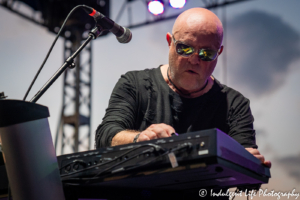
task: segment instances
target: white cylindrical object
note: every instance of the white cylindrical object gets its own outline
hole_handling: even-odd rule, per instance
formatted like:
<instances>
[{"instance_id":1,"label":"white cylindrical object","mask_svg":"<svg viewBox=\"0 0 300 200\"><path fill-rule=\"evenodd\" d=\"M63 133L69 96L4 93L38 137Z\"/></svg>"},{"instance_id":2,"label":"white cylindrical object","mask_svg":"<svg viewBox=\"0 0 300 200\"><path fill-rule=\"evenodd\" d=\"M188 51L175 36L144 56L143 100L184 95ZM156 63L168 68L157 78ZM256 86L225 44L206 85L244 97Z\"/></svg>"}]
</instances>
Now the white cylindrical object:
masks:
<instances>
[{"instance_id":1,"label":"white cylindrical object","mask_svg":"<svg viewBox=\"0 0 300 200\"><path fill-rule=\"evenodd\" d=\"M63 200L65 199L59 173L57 160L47 117L33 120L31 112L29 119L32 121L27 121L6 126L0 126L0 135L2 143L2 149L5 159L5 164L12 193L13 200ZM12 113L17 116L18 116L18 113ZM1 115L5 115L5 113L1 113ZM38 108L41 105L37 105Z\"/></svg>"}]
</instances>

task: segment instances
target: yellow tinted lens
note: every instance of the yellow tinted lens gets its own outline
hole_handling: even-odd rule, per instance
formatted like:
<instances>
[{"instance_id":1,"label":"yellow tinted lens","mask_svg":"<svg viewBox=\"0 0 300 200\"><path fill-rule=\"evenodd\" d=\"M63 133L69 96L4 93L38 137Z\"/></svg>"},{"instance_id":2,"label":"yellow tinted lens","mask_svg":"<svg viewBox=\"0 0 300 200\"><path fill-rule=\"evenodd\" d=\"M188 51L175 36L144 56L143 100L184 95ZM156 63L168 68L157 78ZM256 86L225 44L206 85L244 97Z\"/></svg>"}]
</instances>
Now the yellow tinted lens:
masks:
<instances>
[{"instance_id":1,"label":"yellow tinted lens","mask_svg":"<svg viewBox=\"0 0 300 200\"><path fill-rule=\"evenodd\" d=\"M192 54L194 51L193 47L188 46L184 44L180 44L180 43L176 45L176 50L179 55L187 56L188 55Z\"/></svg>"},{"instance_id":2,"label":"yellow tinted lens","mask_svg":"<svg viewBox=\"0 0 300 200\"><path fill-rule=\"evenodd\" d=\"M191 47L186 47L188 48L184 48L183 50L185 54L191 54L193 51Z\"/></svg>"},{"instance_id":3,"label":"yellow tinted lens","mask_svg":"<svg viewBox=\"0 0 300 200\"><path fill-rule=\"evenodd\" d=\"M199 53L199 57L204 61L211 61L215 59L218 53L218 52L213 50L209 50L201 49Z\"/></svg>"}]
</instances>

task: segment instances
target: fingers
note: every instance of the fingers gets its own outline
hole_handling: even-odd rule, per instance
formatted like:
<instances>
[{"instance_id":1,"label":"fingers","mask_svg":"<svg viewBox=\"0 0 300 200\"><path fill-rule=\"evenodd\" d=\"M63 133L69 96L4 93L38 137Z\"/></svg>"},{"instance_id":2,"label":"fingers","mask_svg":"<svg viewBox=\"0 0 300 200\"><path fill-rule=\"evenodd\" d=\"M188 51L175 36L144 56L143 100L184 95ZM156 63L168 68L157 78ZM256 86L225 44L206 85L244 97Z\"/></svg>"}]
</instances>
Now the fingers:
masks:
<instances>
[{"instance_id":1,"label":"fingers","mask_svg":"<svg viewBox=\"0 0 300 200\"><path fill-rule=\"evenodd\" d=\"M138 141L144 141L148 140L157 139L157 137L156 133L150 130L148 130L146 129L145 131L141 132L140 137L139 135Z\"/></svg>"},{"instance_id":2,"label":"fingers","mask_svg":"<svg viewBox=\"0 0 300 200\"><path fill-rule=\"evenodd\" d=\"M271 161L265 161L265 160L264 156L260 154L260 153L257 149L251 148L244 148L257 158L265 165L270 168L271 166Z\"/></svg>"},{"instance_id":3,"label":"fingers","mask_svg":"<svg viewBox=\"0 0 300 200\"><path fill-rule=\"evenodd\" d=\"M137 141L137 142L144 141L161 138L170 137L172 133L176 133L175 132L174 128L168 125L162 123L160 124L153 124L147 128L147 129L142 132L141 133Z\"/></svg>"},{"instance_id":4,"label":"fingers","mask_svg":"<svg viewBox=\"0 0 300 200\"><path fill-rule=\"evenodd\" d=\"M271 168L272 164L271 165L271 161L265 161L264 164L265 165L270 168Z\"/></svg>"},{"instance_id":5,"label":"fingers","mask_svg":"<svg viewBox=\"0 0 300 200\"><path fill-rule=\"evenodd\" d=\"M244 148L248 151L253 155L260 155L260 153L257 149L253 148Z\"/></svg>"},{"instance_id":6,"label":"fingers","mask_svg":"<svg viewBox=\"0 0 300 200\"><path fill-rule=\"evenodd\" d=\"M260 155L253 155L261 161L262 164L263 162L264 164L265 160L264 156Z\"/></svg>"},{"instance_id":7,"label":"fingers","mask_svg":"<svg viewBox=\"0 0 300 200\"><path fill-rule=\"evenodd\" d=\"M170 137L172 133L176 132L175 131L174 128L168 125L164 124L154 124L149 127L150 129L151 130L156 133L156 134L158 138Z\"/></svg>"}]
</instances>

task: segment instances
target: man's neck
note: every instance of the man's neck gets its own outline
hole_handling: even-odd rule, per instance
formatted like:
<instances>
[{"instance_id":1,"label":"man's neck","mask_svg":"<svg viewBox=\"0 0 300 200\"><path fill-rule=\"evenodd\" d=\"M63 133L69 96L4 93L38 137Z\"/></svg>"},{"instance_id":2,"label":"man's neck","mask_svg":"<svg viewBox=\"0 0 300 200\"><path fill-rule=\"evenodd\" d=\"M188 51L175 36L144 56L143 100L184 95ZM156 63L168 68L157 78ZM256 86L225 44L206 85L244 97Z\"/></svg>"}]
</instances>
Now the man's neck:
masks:
<instances>
[{"instance_id":1,"label":"man's neck","mask_svg":"<svg viewBox=\"0 0 300 200\"><path fill-rule=\"evenodd\" d=\"M214 79L211 75L209 78L207 84L203 90L199 91L193 92L195 91L190 91L190 93L188 94L184 93L178 88L173 84L175 83L170 82L168 78L168 71L169 65L167 64L163 65L160 68L162 75L165 81L172 90L177 93L181 96L187 98L195 98L201 96L209 91L212 87L214 83ZM200 90L200 88L198 89ZM188 90L187 92L189 92ZM169 75L170 77L170 74Z\"/></svg>"}]
</instances>

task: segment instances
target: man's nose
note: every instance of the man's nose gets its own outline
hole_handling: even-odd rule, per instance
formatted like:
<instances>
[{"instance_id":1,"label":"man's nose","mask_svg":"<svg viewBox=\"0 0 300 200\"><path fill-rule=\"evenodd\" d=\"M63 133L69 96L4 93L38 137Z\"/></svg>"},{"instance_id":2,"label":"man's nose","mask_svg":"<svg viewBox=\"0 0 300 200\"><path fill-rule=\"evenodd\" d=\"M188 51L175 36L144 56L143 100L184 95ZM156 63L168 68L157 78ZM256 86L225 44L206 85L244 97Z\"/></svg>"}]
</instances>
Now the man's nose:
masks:
<instances>
[{"instance_id":1,"label":"man's nose","mask_svg":"<svg viewBox=\"0 0 300 200\"><path fill-rule=\"evenodd\" d=\"M189 61L190 63L196 65L194 64L199 64L200 62L200 58L197 52L194 52L193 54L189 56Z\"/></svg>"}]
</instances>

